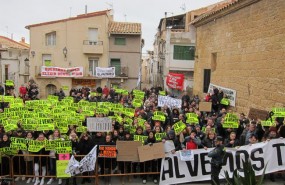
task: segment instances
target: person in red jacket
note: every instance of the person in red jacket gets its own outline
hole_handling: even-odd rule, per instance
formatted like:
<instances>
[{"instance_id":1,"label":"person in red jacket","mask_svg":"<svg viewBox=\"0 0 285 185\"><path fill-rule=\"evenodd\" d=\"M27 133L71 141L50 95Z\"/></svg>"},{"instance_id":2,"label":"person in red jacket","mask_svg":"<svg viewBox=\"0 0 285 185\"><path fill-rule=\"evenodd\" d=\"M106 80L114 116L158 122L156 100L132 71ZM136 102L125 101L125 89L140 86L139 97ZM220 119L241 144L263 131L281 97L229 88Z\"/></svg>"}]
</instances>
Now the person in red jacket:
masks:
<instances>
[{"instance_id":1,"label":"person in red jacket","mask_svg":"<svg viewBox=\"0 0 285 185\"><path fill-rule=\"evenodd\" d=\"M109 94L109 89L105 84L105 88L104 86L102 93L103 91L103 94L107 97Z\"/></svg>"},{"instance_id":2,"label":"person in red jacket","mask_svg":"<svg viewBox=\"0 0 285 185\"><path fill-rule=\"evenodd\" d=\"M22 98L24 98L25 97L27 93L27 89L26 88L23 83L19 89L19 94L21 95L18 95Z\"/></svg>"},{"instance_id":3,"label":"person in red jacket","mask_svg":"<svg viewBox=\"0 0 285 185\"><path fill-rule=\"evenodd\" d=\"M184 141L183 143L182 141L182 147L184 151L185 149L188 150L198 149L198 145L199 146L201 145L201 141L199 137L196 137L196 131L194 130L192 130L190 136L186 137Z\"/></svg>"}]
</instances>

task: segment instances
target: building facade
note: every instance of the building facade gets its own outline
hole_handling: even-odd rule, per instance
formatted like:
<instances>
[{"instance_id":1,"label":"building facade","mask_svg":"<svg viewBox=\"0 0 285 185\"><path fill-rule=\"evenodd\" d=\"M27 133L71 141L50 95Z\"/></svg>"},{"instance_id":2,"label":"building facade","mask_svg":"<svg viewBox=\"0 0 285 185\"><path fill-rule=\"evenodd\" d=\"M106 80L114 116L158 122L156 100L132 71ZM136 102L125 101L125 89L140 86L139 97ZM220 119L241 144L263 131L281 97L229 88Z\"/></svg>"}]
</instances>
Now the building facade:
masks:
<instances>
[{"instance_id":1,"label":"building facade","mask_svg":"<svg viewBox=\"0 0 285 185\"><path fill-rule=\"evenodd\" d=\"M114 22L112 10L107 10L91 13L87 13L70 18L37 24L30 25L25 28L30 29L30 42L31 46L30 51L31 71L31 75L39 85L41 97L45 97L50 94L54 93L56 89L63 88L66 94L73 88L87 87L94 89L101 87L115 85L119 85L129 90L135 87L139 66L141 51L140 45L141 33L141 25L138 23L122 23ZM115 76L109 77L97 77L96 70L97 67L104 68L115 67ZM66 70L64 76L55 76L54 70ZM125 29L121 30L122 26L129 29ZM129 25L130 26L136 30L130 29ZM129 70L130 65L133 70ZM123 39L125 43L122 45Z\"/></svg>"},{"instance_id":2,"label":"building facade","mask_svg":"<svg viewBox=\"0 0 285 185\"><path fill-rule=\"evenodd\" d=\"M13 40L6 37L0 36L0 81L4 88L5 82L7 80L12 80L14 83L14 88L15 88L14 92L17 97L19 94L19 88L22 84L23 85L29 81L29 75L30 77L29 70L29 45L25 43L24 37L20 42L18 42Z\"/></svg>"},{"instance_id":3,"label":"building facade","mask_svg":"<svg viewBox=\"0 0 285 185\"><path fill-rule=\"evenodd\" d=\"M202 95L208 91L209 83L236 90L236 110L242 112L248 112L250 108L253 108L270 111L272 107L281 107L285 105L285 61L284 57L285 51L285 1L281 0L237 0L229 5L219 10L201 16L195 19L192 23L197 29L196 50L197 59L195 64L194 83L194 93Z\"/></svg>"},{"instance_id":4,"label":"building facade","mask_svg":"<svg viewBox=\"0 0 285 185\"><path fill-rule=\"evenodd\" d=\"M115 74L115 78L110 78L110 86L118 86L124 89L132 90L133 89L139 87L138 81L141 64L141 51L142 47L141 40L141 24L139 23L117 22L113 21L109 23L109 66L116 68Z\"/></svg>"}]
</instances>

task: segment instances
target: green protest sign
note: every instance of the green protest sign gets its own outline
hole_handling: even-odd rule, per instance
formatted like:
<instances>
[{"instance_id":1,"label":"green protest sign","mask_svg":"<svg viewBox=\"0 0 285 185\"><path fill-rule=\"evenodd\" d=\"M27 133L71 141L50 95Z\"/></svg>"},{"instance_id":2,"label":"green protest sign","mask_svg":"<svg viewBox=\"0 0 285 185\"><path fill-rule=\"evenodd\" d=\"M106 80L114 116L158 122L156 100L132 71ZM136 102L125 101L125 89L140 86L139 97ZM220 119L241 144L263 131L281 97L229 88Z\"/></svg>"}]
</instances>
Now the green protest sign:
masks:
<instances>
[{"instance_id":1,"label":"green protest sign","mask_svg":"<svg viewBox=\"0 0 285 185\"><path fill-rule=\"evenodd\" d=\"M46 140L45 143L45 150L47 151L54 150L55 149L57 140Z\"/></svg>"},{"instance_id":2,"label":"green protest sign","mask_svg":"<svg viewBox=\"0 0 285 185\"><path fill-rule=\"evenodd\" d=\"M136 131L136 126L124 124L124 129L127 130L132 134L134 134Z\"/></svg>"},{"instance_id":3,"label":"green protest sign","mask_svg":"<svg viewBox=\"0 0 285 185\"><path fill-rule=\"evenodd\" d=\"M176 135L180 134L186 127L185 123L184 123L181 121L178 122L173 125L174 130Z\"/></svg>"},{"instance_id":4,"label":"green protest sign","mask_svg":"<svg viewBox=\"0 0 285 185\"><path fill-rule=\"evenodd\" d=\"M11 142L10 147L18 150L27 150L27 143L25 138L21 138L11 137Z\"/></svg>"},{"instance_id":5,"label":"green protest sign","mask_svg":"<svg viewBox=\"0 0 285 185\"><path fill-rule=\"evenodd\" d=\"M261 121L261 125L263 126L272 127L270 126L275 126L275 123L268 120L266 121Z\"/></svg>"},{"instance_id":6,"label":"green protest sign","mask_svg":"<svg viewBox=\"0 0 285 185\"><path fill-rule=\"evenodd\" d=\"M166 92L164 91L159 91L159 95L165 96L166 94Z\"/></svg>"},{"instance_id":7,"label":"green protest sign","mask_svg":"<svg viewBox=\"0 0 285 185\"><path fill-rule=\"evenodd\" d=\"M238 128L239 126L239 120L237 116L231 113L228 113L224 119L223 123L222 124L223 128Z\"/></svg>"},{"instance_id":8,"label":"green protest sign","mask_svg":"<svg viewBox=\"0 0 285 185\"><path fill-rule=\"evenodd\" d=\"M28 131L32 131L36 130L37 126L37 124L22 124L23 129Z\"/></svg>"},{"instance_id":9,"label":"green protest sign","mask_svg":"<svg viewBox=\"0 0 285 185\"><path fill-rule=\"evenodd\" d=\"M285 107L281 107L283 108L272 108L272 112L274 113L273 117L285 117Z\"/></svg>"},{"instance_id":10,"label":"green protest sign","mask_svg":"<svg viewBox=\"0 0 285 185\"><path fill-rule=\"evenodd\" d=\"M162 133L155 133L155 135L156 141L160 141L164 138L166 137L166 133L164 132Z\"/></svg>"},{"instance_id":11,"label":"green protest sign","mask_svg":"<svg viewBox=\"0 0 285 185\"><path fill-rule=\"evenodd\" d=\"M225 98L223 98L220 102L220 104L225 105L226 105L226 106L230 104L230 103L229 99Z\"/></svg>"},{"instance_id":12,"label":"green protest sign","mask_svg":"<svg viewBox=\"0 0 285 185\"><path fill-rule=\"evenodd\" d=\"M138 118L138 125L144 127L145 125L146 120L141 118Z\"/></svg>"},{"instance_id":13,"label":"green protest sign","mask_svg":"<svg viewBox=\"0 0 285 185\"><path fill-rule=\"evenodd\" d=\"M38 152L43 148L45 147L45 141L29 140L28 143L28 151L31 152Z\"/></svg>"},{"instance_id":14,"label":"green protest sign","mask_svg":"<svg viewBox=\"0 0 285 185\"><path fill-rule=\"evenodd\" d=\"M39 131L43 131L54 130L54 124L38 124L37 129L35 130Z\"/></svg>"},{"instance_id":15,"label":"green protest sign","mask_svg":"<svg viewBox=\"0 0 285 185\"><path fill-rule=\"evenodd\" d=\"M18 154L18 150L10 147L2 147L4 148L0 148L0 152L5 155L14 155Z\"/></svg>"},{"instance_id":16,"label":"green protest sign","mask_svg":"<svg viewBox=\"0 0 285 185\"><path fill-rule=\"evenodd\" d=\"M6 86L14 86L14 82L11 80L6 80L5 83Z\"/></svg>"},{"instance_id":17,"label":"green protest sign","mask_svg":"<svg viewBox=\"0 0 285 185\"><path fill-rule=\"evenodd\" d=\"M142 142L143 145L145 141L148 137L149 136L139 135L134 135L134 141L138 141Z\"/></svg>"},{"instance_id":18,"label":"green protest sign","mask_svg":"<svg viewBox=\"0 0 285 185\"><path fill-rule=\"evenodd\" d=\"M58 141L57 143L56 141L56 146L55 150L57 154L61 154L70 153L72 152L72 146L71 141Z\"/></svg>"},{"instance_id":19,"label":"green protest sign","mask_svg":"<svg viewBox=\"0 0 285 185\"><path fill-rule=\"evenodd\" d=\"M56 163L56 174L57 178L68 178L72 176L70 174L66 174L65 171L68 166L69 160L57 160Z\"/></svg>"},{"instance_id":20,"label":"green protest sign","mask_svg":"<svg viewBox=\"0 0 285 185\"><path fill-rule=\"evenodd\" d=\"M78 133L82 133L87 131L87 127L83 126L80 126L76 128L76 132Z\"/></svg>"}]
</instances>

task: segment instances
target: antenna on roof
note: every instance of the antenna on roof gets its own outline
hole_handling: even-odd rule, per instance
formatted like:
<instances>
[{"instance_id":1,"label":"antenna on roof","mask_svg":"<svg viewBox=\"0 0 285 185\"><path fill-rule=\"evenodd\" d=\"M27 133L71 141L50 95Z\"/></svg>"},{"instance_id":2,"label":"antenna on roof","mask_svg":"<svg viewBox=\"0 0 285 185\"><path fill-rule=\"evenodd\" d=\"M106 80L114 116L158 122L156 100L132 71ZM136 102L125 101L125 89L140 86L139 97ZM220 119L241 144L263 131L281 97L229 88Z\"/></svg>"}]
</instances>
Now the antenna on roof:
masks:
<instances>
[{"instance_id":1,"label":"antenna on roof","mask_svg":"<svg viewBox=\"0 0 285 185\"><path fill-rule=\"evenodd\" d=\"M128 15L124 14L125 22L127 22L127 16Z\"/></svg>"},{"instance_id":2,"label":"antenna on roof","mask_svg":"<svg viewBox=\"0 0 285 185\"><path fill-rule=\"evenodd\" d=\"M9 38L8 26L6 26L7 36Z\"/></svg>"},{"instance_id":3,"label":"antenna on roof","mask_svg":"<svg viewBox=\"0 0 285 185\"><path fill-rule=\"evenodd\" d=\"M113 2L109 3L110 2L106 2L107 6L108 5L110 9L113 9Z\"/></svg>"},{"instance_id":4,"label":"antenna on roof","mask_svg":"<svg viewBox=\"0 0 285 185\"><path fill-rule=\"evenodd\" d=\"M85 14L87 14L87 5L85 5Z\"/></svg>"},{"instance_id":5,"label":"antenna on roof","mask_svg":"<svg viewBox=\"0 0 285 185\"><path fill-rule=\"evenodd\" d=\"M180 8L182 8L180 9L184 12L182 13L186 12L186 7L185 3L183 3Z\"/></svg>"}]
</instances>

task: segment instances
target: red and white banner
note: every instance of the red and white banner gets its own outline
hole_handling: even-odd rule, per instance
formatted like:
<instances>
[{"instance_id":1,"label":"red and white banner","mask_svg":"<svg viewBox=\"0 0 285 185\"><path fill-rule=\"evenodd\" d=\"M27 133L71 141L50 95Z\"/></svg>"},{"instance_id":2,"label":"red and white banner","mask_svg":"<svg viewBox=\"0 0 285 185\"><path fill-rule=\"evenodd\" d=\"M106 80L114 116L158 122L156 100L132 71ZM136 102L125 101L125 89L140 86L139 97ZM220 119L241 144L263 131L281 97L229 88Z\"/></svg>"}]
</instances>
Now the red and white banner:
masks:
<instances>
[{"instance_id":1,"label":"red and white banner","mask_svg":"<svg viewBox=\"0 0 285 185\"><path fill-rule=\"evenodd\" d=\"M83 67L64 68L57 67L53 67L41 66L41 76L54 77L83 77Z\"/></svg>"},{"instance_id":2,"label":"red and white banner","mask_svg":"<svg viewBox=\"0 0 285 185\"><path fill-rule=\"evenodd\" d=\"M174 89L178 89L182 91L183 90L184 78L184 74L169 73L167 76L166 83L166 85L170 88Z\"/></svg>"}]
</instances>

